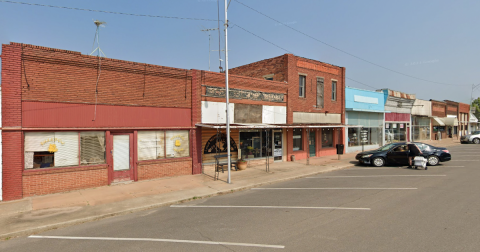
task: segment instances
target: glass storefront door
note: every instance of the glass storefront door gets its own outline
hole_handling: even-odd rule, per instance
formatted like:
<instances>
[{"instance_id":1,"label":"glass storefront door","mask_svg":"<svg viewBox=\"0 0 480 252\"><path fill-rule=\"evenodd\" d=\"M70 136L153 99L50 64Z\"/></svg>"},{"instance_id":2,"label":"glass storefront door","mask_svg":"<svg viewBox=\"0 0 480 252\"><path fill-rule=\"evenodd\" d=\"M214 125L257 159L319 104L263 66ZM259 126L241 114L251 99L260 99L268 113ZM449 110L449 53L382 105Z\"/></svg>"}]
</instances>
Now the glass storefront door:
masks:
<instances>
[{"instance_id":1,"label":"glass storefront door","mask_svg":"<svg viewBox=\"0 0 480 252\"><path fill-rule=\"evenodd\" d=\"M273 141L274 157L274 161L281 161L282 159L283 150L282 145L282 132L280 131L273 133Z\"/></svg>"},{"instance_id":2,"label":"glass storefront door","mask_svg":"<svg viewBox=\"0 0 480 252\"><path fill-rule=\"evenodd\" d=\"M310 157L315 157L316 155L316 132L314 131L310 131L309 134L309 151Z\"/></svg>"}]
</instances>

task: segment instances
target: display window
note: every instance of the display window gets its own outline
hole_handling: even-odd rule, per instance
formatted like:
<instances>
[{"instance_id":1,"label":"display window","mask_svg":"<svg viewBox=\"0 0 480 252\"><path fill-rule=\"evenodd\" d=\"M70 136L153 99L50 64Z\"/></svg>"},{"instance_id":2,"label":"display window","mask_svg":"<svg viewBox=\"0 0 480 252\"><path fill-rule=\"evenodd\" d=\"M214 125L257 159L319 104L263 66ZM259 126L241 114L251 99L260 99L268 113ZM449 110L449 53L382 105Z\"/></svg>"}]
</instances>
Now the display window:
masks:
<instances>
[{"instance_id":1,"label":"display window","mask_svg":"<svg viewBox=\"0 0 480 252\"><path fill-rule=\"evenodd\" d=\"M106 162L105 153L105 132L26 132L24 135L24 153L25 169L60 167L66 167L82 165L104 164Z\"/></svg>"}]
</instances>

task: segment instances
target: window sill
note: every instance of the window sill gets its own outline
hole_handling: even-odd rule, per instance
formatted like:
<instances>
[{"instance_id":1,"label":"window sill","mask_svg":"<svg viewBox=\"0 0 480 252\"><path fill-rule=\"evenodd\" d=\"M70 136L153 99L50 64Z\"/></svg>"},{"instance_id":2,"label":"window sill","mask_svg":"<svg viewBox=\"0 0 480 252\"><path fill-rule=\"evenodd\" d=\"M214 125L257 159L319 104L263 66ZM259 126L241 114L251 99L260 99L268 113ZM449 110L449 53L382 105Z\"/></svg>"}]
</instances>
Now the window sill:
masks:
<instances>
[{"instance_id":1,"label":"window sill","mask_svg":"<svg viewBox=\"0 0 480 252\"><path fill-rule=\"evenodd\" d=\"M100 165L80 166L64 167L60 167L54 168L56 167L48 168L37 168L24 170L23 173L24 176L28 176L46 174L62 173L71 172L83 171L92 170L105 169L107 168L107 164L98 164Z\"/></svg>"},{"instance_id":2,"label":"window sill","mask_svg":"<svg viewBox=\"0 0 480 252\"><path fill-rule=\"evenodd\" d=\"M181 157L179 158L168 158L152 160L146 160L138 161L137 164L140 165L156 164L161 163L177 162L190 161L193 159L190 157Z\"/></svg>"}]
</instances>

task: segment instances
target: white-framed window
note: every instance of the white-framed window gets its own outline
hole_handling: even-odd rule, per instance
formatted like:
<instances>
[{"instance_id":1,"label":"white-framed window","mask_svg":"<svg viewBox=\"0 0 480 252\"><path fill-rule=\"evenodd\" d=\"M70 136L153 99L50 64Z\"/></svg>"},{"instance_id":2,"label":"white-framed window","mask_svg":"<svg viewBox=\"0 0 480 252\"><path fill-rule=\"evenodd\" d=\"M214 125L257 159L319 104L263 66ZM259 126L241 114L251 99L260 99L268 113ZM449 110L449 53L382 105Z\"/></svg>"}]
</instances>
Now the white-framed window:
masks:
<instances>
[{"instance_id":1,"label":"white-framed window","mask_svg":"<svg viewBox=\"0 0 480 252\"><path fill-rule=\"evenodd\" d=\"M25 169L40 168L65 167L83 165L106 164L105 151L105 132L96 131L94 132L79 132L61 131L59 132L26 132L24 135L24 153Z\"/></svg>"},{"instance_id":2,"label":"white-framed window","mask_svg":"<svg viewBox=\"0 0 480 252\"><path fill-rule=\"evenodd\" d=\"M304 75L299 75L299 97L305 97L305 90L306 80L306 76Z\"/></svg>"},{"instance_id":3,"label":"white-framed window","mask_svg":"<svg viewBox=\"0 0 480 252\"><path fill-rule=\"evenodd\" d=\"M332 101L336 101L337 99L337 82L336 80L332 80Z\"/></svg>"}]
</instances>

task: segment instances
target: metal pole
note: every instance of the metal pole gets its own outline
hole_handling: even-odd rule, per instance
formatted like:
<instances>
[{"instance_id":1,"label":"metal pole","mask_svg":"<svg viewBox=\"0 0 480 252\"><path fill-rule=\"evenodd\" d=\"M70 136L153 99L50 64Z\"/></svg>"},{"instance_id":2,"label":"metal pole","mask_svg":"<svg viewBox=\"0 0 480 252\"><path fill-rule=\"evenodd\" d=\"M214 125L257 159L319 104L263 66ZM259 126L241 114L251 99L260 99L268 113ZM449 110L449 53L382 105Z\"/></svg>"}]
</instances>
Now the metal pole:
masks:
<instances>
[{"instance_id":1,"label":"metal pole","mask_svg":"<svg viewBox=\"0 0 480 252\"><path fill-rule=\"evenodd\" d=\"M307 140L308 144L307 155L307 165L311 164L310 163L310 131L311 130L307 129Z\"/></svg>"},{"instance_id":2,"label":"metal pole","mask_svg":"<svg viewBox=\"0 0 480 252\"><path fill-rule=\"evenodd\" d=\"M225 83L226 89L226 121L227 145L228 151L227 149L228 161L228 176L227 183L231 184L231 167L230 146L230 133L229 112L229 96L228 75L228 41L227 30L228 26L227 9L228 9L227 0L224 1L225 7L225 75L226 85Z\"/></svg>"}]
</instances>

